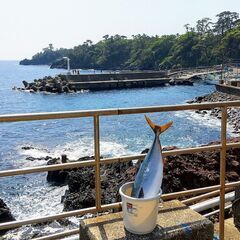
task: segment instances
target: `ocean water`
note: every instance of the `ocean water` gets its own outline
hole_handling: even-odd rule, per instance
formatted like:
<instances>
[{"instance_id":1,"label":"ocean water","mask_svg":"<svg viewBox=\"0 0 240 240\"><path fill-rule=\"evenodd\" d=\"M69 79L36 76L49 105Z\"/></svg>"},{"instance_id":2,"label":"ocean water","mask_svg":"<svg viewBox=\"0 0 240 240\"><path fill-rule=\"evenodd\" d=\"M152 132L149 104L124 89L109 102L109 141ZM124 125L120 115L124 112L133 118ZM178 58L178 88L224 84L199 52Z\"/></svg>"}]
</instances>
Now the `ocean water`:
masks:
<instances>
[{"instance_id":1,"label":"ocean water","mask_svg":"<svg viewBox=\"0 0 240 240\"><path fill-rule=\"evenodd\" d=\"M44 112L97 109L134 107L181 104L197 96L214 92L214 86L198 82L191 86L175 86L140 89L130 89L95 92L88 92L69 94L49 94L24 92L11 90L15 86L22 86L22 80L32 81L33 79L64 72L64 70L52 70L45 66L20 66L17 61L0 61L0 114ZM77 159L81 157L93 154L93 118L82 118L74 119L39 121L11 123L0 123L0 170L45 165L47 161L33 161L25 160L29 156L37 157L46 156L59 156L64 153L71 159ZM0 178L0 196L8 205L17 219L21 219L57 213L61 212L63 207L60 202L66 188L53 186L46 182L46 173L40 173L4 178ZM142 114L130 115L104 117L100 118L101 153L104 157L117 156L139 153L150 145L153 139L153 135ZM193 111L156 113L147 114L157 123L162 124L170 120L174 122L173 127L161 136L162 146L174 145L180 147L195 146L219 139L220 135L220 122L207 115L203 118ZM22 150L23 146L33 146L31 150Z\"/></svg>"}]
</instances>

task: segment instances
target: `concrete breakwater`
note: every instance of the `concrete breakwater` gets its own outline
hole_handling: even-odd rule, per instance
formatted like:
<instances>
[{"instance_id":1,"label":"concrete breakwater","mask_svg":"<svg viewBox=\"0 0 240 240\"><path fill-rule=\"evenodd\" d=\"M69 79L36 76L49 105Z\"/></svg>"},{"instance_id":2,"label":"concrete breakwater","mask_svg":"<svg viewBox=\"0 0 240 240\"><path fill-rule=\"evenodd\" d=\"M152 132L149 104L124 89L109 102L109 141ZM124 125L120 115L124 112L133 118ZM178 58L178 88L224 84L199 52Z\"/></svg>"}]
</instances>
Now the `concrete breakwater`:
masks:
<instances>
[{"instance_id":1,"label":"concrete breakwater","mask_svg":"<svg viewBox=\"0 0 240 240\"><path fill-rule=\"evenodd\" d=\"M23 81L24 88L13 88L20 90L28 90L31 92L40 92L63 93L69 93L84 90L96 91L103 90L107 90L129 88L134 88L157 87L168 85L193 85L193 82L189 80L175 80L167 76L166 72L160 71L158 72L139 72L131 73L97 74L59 75L55 77L45 77L41 79L36 79L32 82L29 83L25 81Z\"/></svg>"}]
</instances>

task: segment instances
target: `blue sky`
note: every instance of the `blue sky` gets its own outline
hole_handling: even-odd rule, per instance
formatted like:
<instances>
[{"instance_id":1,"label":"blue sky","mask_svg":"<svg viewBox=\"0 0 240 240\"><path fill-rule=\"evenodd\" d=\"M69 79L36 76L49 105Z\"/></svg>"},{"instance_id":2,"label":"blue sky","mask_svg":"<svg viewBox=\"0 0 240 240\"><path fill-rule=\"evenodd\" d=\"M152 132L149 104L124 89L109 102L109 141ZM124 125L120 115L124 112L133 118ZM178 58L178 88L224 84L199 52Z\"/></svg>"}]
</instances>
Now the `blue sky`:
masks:
<instances>
[{"instance_id":1,"label":"blue sky","mask_svg":"<svg viewBox=\"0 0 240 240\"><path fill-rule=\"evenodd\" d=\"M87 39L91 39L95 42L99 40L106 34L112 35L117 34L128 36L145 33L149 35L159 35L175 33L183 33L185 30L183 26L187 23L194 25L197 20L205 17L209 17L215 20L215 15L225 10L240 12L240 0L155 0L2 0L0 3L0 28L1 32L0 39L0 59L17 59L28 58L52 42L56 48L63 47L70 48L83 42Z\"/></svg>"}]
</instances>

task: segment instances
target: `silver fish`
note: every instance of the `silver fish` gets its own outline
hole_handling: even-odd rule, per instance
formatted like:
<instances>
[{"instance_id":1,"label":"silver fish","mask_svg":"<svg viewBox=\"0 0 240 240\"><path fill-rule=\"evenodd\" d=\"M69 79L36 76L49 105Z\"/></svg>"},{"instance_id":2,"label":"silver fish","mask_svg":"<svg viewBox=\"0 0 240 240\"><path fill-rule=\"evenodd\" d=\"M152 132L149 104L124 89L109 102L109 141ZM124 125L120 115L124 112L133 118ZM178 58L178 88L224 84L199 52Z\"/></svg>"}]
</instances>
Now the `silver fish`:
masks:
<instances>
[{"instance_id":1,"label":"silver fish","mask_svg":"<svg viewBox=\"0 0 240 240\"><path fill-rule=\"evenodd\" d=\"M135 198L148 198L155 197L161 190L162 181L163 177L163 159L161 151L162 149L159 137L161 133L165 131L171 126L173 122L170 122L166 124L161 126L159 125L155 125L151 120L151 119L146 116L145 117L148 123L154 132L155 133L155 137L152 145L141 165L141 166L137 174L134 182L132 191L131 196Z\"/></svg>"}]
</instances>

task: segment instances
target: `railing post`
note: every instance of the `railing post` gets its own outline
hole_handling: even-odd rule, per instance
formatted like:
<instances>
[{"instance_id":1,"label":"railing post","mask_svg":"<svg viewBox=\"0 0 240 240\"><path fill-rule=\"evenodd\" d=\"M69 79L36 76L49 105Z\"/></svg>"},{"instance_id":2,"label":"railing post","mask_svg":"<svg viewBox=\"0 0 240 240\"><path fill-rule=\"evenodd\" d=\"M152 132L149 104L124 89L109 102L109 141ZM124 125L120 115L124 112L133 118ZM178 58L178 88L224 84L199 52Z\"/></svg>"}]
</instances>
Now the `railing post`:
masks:
<instances>
[{"instance_id":1,"label":"railing post","mask_svg":"<svg viewBox=\"0 0 240 240\"><path fill-rule=\"evenodd\" d=\"M100 116L96 115L94 117L94 146L95 164L95 185L96 203L96 207L97 211L100 211L101 209L101 186L100 167L100 140L99 121L99 117Z\"/></svg>"},{"instance_id":2,"label":"railing post","mask_svg":"<svg viewBox=\"0 0 240 240\"><path fill-rule=\"evenodd\" d=\"M226 165L226 148L227 150L226 144L227 124L227 107L223 107L222 109L221 107L221 143L220 162L220 204L219 208L220 208L219 222L220 226L219 225L220 233L220 240L224 240L224 226L225 202L225 185Z\"/></svg>"}]
</instances>

